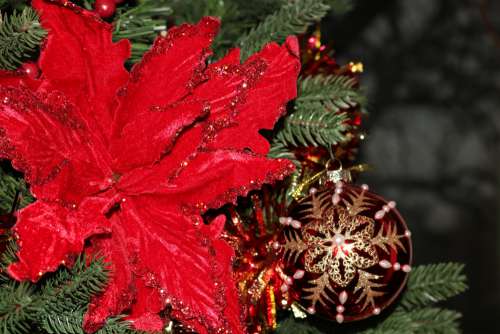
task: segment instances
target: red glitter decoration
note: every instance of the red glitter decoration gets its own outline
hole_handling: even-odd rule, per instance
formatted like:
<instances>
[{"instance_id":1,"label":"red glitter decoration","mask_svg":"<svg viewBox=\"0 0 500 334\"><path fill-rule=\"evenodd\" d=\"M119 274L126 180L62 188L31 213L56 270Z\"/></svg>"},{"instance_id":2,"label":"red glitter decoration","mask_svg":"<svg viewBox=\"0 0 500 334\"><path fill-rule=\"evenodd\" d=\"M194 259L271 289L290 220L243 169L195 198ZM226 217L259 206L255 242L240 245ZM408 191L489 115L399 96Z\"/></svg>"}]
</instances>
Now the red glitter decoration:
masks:
<instances>
[{"instance_id":1,"label":"red glitter decoration","mask_svg":"<svg viewBox=\"0 0 500 334\"><path fill-rule=\"evenodd\" d=\"M116 9L116 4L120 3L114 0L96 0L94 5L94 9L95 11L100 17L104 18L108 18L112 17L115 13Z\"/></svg>"},{"instance_id":2,"label":"red glitter decoration","mask_svg":"<svg viewBox=\"0 0 500 334\"><path fill-rule=\"evenodd\" d=\"M33 79L37 79L39 77L40 73L40 71L36 63L32 62L27 62L23 64L22 63L21 69L26 75Z\"/></svg>"},{"instance_id":3,"label":"red glitter decoration","mask_svg":"<svg viewBox=\"0 0 500 334\"><path fill-rule=\"evenodd\" d=\"M91 254L101 254L110 264L112 276L104 292L92 300L84 322L85 331L92 332L99 328L108 317L130 311L128 318L138 330L161 331L164 324L159 314L168 304L172 311L172 316L199 333L243 333L240 305L231 267L234 250L221 238L224 222L220 217L207 226L199 216L209 208L216 208L262 185L284 177L294 169L287 160L265 158L270 145L257 131L263 128L271 128L284 110L285 103L296 96L296 81L300 68L297 40L291 36L282 46L271 42L241 65L237 48L220 61L207 66L206 59L210 54L209 47L219 27L219 22L213 18L204 18L196 25L185 25L170 29L167 37L159 37L141 62L128 74L123 65L130 53L130 42L111 43L112 26L103 22L94 14L65 1L49 4L41 0L33 0L33 6L40 12L42 25L49 33L39 63L43 74L38 81L13 72L0 72L0 157L10 159L17 170L23 171L37 201L18 213L18 221L14 229L19 239L18 262L9 266L9 272L15 279L37 281L45 272L54 271L62 264L70 264L73 257L84 250Z\"/></svg>"}]
</instances>

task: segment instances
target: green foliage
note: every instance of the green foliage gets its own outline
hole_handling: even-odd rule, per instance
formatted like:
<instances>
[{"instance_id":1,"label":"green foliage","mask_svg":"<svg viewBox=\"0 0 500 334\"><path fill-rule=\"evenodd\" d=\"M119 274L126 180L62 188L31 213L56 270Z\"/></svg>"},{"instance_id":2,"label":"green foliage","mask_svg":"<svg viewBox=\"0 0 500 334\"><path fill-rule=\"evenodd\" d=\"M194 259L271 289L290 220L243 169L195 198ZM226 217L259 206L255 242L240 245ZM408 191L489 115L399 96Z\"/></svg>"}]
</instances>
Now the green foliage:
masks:
<instances>
[{"instance_id":1,"label":"green foliage","mask_svg":"<svg viewBox=\"0 0 500 334\"><path fill-rule=\"evenodd\" d=\"M295 102L295 110L284 121L283 127L278 133L276 137L279 141L295 147L312 145L328 147L345 139L345 133L349 128L348 121L349 115L341 110L358 106L364 102L364 98L360 93L355 79L344 76L324 76L318 75L311 77L307 77L299 81L299 95Z\"/></svg>"},{"instance_id":2,"label":"green foliage","mask_svg":"<svg viewBox=\"0 0 500 334\"><path fill-rule=\"evenodd\" d=\"M413 308L427 306L447 299L463 292L467 289L466 278L463 273L464 265L455 263L443 263L441 264L435 264L416 267L412 272L409 279L407 290L403 296L401 303L405 308L409 310Z\"/></svg>"},{"instance_id":3,"label":"green foliage","mask_svg":"<svg viewBox=\"0 0 500 334\"><path fill-rule=\"evenodd\" d=\"M310 25L321 20L327 13L330 7L321 0L294 0L285 2L283 6L276 12L266 17L264 21L249 31L249 33L239 38L239 43L242 49L242 58L245 59L251 54L257 51L266 43L270 41L282 42L289 35L304 33Z\"/></svg>"},{"instance_id":4,"label":"green foliage","mask_svg":"<svg viewBox=\"0 0 500 334\"><path fill-rule=\"evenodd\" d=\"M20 283L10 279L4 274L0 282L0 334L20 334L38 332L42 333L67 334L73 333L84 334L82 327L83 317L92 296L103 290L108 277L108 272L102 260L96 258L88 264L84 256L79 256L71 269L61 268L55 273L43 278L39 283L35 284L24 282ZM137 333L129 328L129 324L119 317L109 319L105 326L96 333L105 334ZM13 260L13 247L9 246L9 251L3 256L1 269L5 270L7 264Z\"/></svg>"},{"instance_id":5,"label":"green foliage","mask_svg":"<svg viewBox=\"0 0 500 334\"><path fill-rule=\"evenodd\" d=\"M25 182L22 178L13 176L9 174L0 166L0 213L5 213L10 211L16 195L18 191L21 193L21 197L20 206L21 208L34 201L29 191Z\"/></svg>"},{"instance_id":6,"label":"green foliage","mask_svg":"<svg viewBox=\"0 0 500 334\"><path fill-rule=\"evenodd\" d=\"M323 334L316 328L311 326L307 323L290 317L280 322L276 331L276 334Z\"/></svg>"},{"instance_id":7,"label":"green foliage","mask_svg":"<svg viewBox=\"0 0 500 334\"><path fill-rule=\"evenodd\" d=\"M169 1L165 0L144 0L134 7L125 6L119 7L113 23L115 28L113 38L116 41L126 38L130 40L132 44L132 51L130 61L134 63L140 60L144 52L148 50L159 32L166 31L167 16L172 13L172 8L168 5Z\"/></svg>"},{"instance_id":8,"label":"green foliage","mask_svg":"<svg viewBox=\"0 0 500 334\"><path fill-rule=\"evenodd\" d=\"M3 13L2 20L0 24L0 68L13 70L17 68L21 63L32 56L47 33L41 27L36 13L31 7L26 7L20 12L15 12L10 16Z\"/></svg>"},{"instance_id":9,"label":"green foliage","mask_svg":"<svg viewBox=\"0 0 500 334\"><path fill-rule=\"evenodd\" d=\"M429 307L427 308L417 309L410 311L405 311L400 308L396 309L392 314L374 328L362 332L359 334L459 334L460 332L457 320L461 317L460 314L454 311L438 308Z\"/></svg>"}]
</instances>

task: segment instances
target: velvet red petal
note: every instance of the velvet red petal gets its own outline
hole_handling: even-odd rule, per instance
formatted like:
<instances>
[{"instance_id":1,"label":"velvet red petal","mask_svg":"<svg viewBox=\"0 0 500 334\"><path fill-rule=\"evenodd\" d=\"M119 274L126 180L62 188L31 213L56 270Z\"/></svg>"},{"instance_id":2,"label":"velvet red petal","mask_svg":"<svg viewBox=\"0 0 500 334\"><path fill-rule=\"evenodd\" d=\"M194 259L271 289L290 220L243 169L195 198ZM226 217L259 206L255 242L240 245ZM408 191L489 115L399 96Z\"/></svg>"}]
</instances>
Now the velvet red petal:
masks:
<instances>
[{"instance_id":1,"label":"velvet red petal","mask_svg":"<svg viewBox=\"0 0 500 334\"><path fill-rule=\"evenodd\" d=\"M33 79L19 71L10 71L0 70L0 86L8 87L6 86L16 87L21 86L35 91L38 87L40 85L41 81Z\"/></svg>"},{"instance_id":2,"label":"velvet red petal","mask_svg":"<svg viewBox=\"0 0 500 334\"><path fill-rule=\"evenodd\" d=\"M31 191L38 199L51 199L64 201L68 205L77 203L87 195L97 192L106 185L104 180L112 174L106 164L105 151L87 130L85 124L78 116L78 110L64 96L57 92L45 93L33 93L26 88L0 87L0 157L11 159L16 168L25 172L27 180L31 185Z\"/></svg>"},{"instance_id":3,"label":"velvet red petal","mask_svg":"<svg viewBox=\"0 0 500 334\"><path fill-rule=\"evenodd\" d=\"M209 105L197 100L186 100L169 106L149 108L145 110L138 111L138 115L124 126L121 132L121 137L114 140L112 145L112 149L114 157L114 165L120 165L115 171L123 171L122 167L128 169L136 166L140 166L147 165L160 159L162 155L172 148L175 140L181 133L184 128L192 124L197 119L207 114L209 109Z\"/></svg>"},{"instance_id":4,"label":"velvet red petal","mask_svg":"<svg viewBox=\"0 0 500 334\"><path fill-rule=\"evenodd\" d=\"M179 175L172 183L172 190L179 202L198 213L203 212L209 208L217 208L229 202L235 202L237 196L244 196L251 190L260 188L263 183L270 183L282 179L294 170L293 164L287 160L279 159L270 159L247 152L232 150L201 151Z\"/></svg>"},{"instance_id":5,"label":"velvet red petal","mask_svg":"<svg viewBox=\"0 0 500 334\"><path fill-rule=\"evenodd\" d=\"M107 202L103 199L95 198L88 198L82 202L78 208L70 209L63 207L58 204L39 201L20 211L14 231L19 238L19 245L20 249L17 254L18 262L10 265L8 269L11 276L19 280L30 280L34 282L38 280L42 274L51 271L55 271L62 263L71 261L71 255L76 256L82 252L85 239L92 235L110 232L111 227L101 211Z\"/></svg>"},{"instance_id":6,"label":"velvet red petal","mask_svg":"<svg viewBox=\"0 0 500 334\"><path fill-rule=\"evenodd\" d=\"M76 7L72 10L66 7L50 4L42 0L33 0L32 5L40 13L42 26L49 31L45 47L41 55L39 62L45 87L61 91L76 105L80 107L83 118L87 121L90 128L100 132L104 140L108 138L113 117L113 107L116 103L116 91L125 84L130 76L124 67L124 63L130 54L130 46L128 41L124 40L116 44L112 42L112 26L100 20L95 14Z\"/></svg>"},{"instance_id":7,"label":"velvet red petal","mask_svg":"<svg viewBox=\"0 0 500 334\"><path fill-rule=\"evenodd\" d=\"M159 37L150 51L144 57L142 61L133 68L130 81L123 93L113 130L117 144L112 146L112 154L121 157L122 143L126 141L136 141L145 148L151 141L151 136L140 137L132 132L125 133L124 129L127 125L135 122L144 116L152 120L158 128L154 132L159 132L167 120L159 118L155 121L154 113L161 109L166 113L171 113L171 119L180 118L176 113L175 105L185 97L196 83L200 74L204 70L206 57L210 54L208 49L219 27L219 21L214 18L206 17L196 25L184 25L170 29L166 37ZM156 150L152 150L149 154L139 157L131 155L126 159L117 159L113 168L119 172L123 172L135 167L151 164L159 158ZM186 122L180 122L178 131L184 126ZM167 146L168 140L163 145ZM161 144L161 140L157 144Z\"/></svg>"},{"instance_id":8,"label":"velvet red petal","mask_svg":"<svg viewBox=\"0 0 500 334\"><path fill-rule=\"evenodd\" d=\"M275 123L284 112L286 103L296 97L296 79L300 70L300 62L298 52L298 43L296 37L289 37L282 47L272 42L266 45L262 51L249 58L245 64L250 64L262 62L267 65L254 84L248 83L248 89L236 109L237 114L233 118L233 124L218 134L216 139L210 147L214 148L230 148L239 149L248 148L258 154L267 154L269 147L269 142L258 133L260 129L272 129Z\"/></svg>"},{"instance_id":9,"label":"velvet red petal","mask_svg":"<svg viewBox=\"0 0 500 334\"><path fill-rule=\"evenodd\" d=\"M175 317L187 324L191 325L200 333L223 328L229 323L233 324L231 328L235 334L243 332L241 325L235 327L234 320L239 318L239 305L234 293L234 282L231 275L231 258L234 252L211 230L205 230L181 214L173 211L167 200L156 194L126 198L116 216L119 221L113 221L113 232L102 248L94 245L94 250L105 254L113 263L113 280L105 293L94 300L86 318L86 329L94 329L96 324L100 324L110 315L120 312L134 299L130 318L138 321L138 327L147 330L157 329L158 319L155 315L168 303L172 304ZM135 279L132 290L128 285L131 271ZM220 233L220 225L214 228ZM230 291L229 295L224 294L226 289Z\"/></svg>"}]
</instances>

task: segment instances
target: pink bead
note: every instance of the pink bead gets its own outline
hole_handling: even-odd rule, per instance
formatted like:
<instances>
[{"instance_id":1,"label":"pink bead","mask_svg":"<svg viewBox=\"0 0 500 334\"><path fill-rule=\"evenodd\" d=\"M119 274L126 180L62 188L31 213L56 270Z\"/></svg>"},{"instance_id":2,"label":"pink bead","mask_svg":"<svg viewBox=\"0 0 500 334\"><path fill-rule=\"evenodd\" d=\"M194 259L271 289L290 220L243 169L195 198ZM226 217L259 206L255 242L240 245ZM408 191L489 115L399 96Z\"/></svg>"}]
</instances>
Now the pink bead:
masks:
<instances>
[{"instance_id":1,"label":"pink bead","mask_svg":"<svg viewBox=\"0 0 500 334\"><path fill-rule=\"evenodd\" d=\"M293 276L294 279L302 279L304 277L305 271L300 269L296 271Z\"/></svg>"},{"instance_id":2,"label":"pink bead","mask_svg":"<svg viewBox=\"0 0 500 334\"><path fill-rule=\"evenodd\" d=\"M378 220L382 219L385 215L385 211L384 210L380 210L378 211L377 211L375 215L375 219Z\"/></svg>"},{"instance_id":3,"label":"pink bead","mask_svg":"<svg viewBox=\"0 0 500 334\"><path fill-rule=\"evenodd\" d=\"M340 202L340 198L339 193L338 195L337 193L333 195L332 200L333 204L336 205Z\"/></svg>"}]
</instances>

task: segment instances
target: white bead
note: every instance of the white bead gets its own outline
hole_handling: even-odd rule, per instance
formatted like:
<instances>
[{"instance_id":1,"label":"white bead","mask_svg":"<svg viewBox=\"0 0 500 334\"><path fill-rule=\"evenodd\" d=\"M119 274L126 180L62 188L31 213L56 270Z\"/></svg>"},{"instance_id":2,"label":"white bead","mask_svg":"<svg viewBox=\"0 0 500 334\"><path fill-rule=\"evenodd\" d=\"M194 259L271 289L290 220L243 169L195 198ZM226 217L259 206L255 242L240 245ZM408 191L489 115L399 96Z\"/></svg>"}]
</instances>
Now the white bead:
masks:
<instances>
[{"instance_id":1,"label":"white bead","mask_svg":"<svg viewBox=\"0 0 500 334\"><path fill-rule=\"evenodd\" d=\"M345 240L344 236L340 234L336 234L334 237L334 241L337 246L340 246L344 244Z\"/></svg>"},{"instance_id":2,"label":"white bead","mask_svg":"<svg viewBox=\"0 0 500 334\"><path fill-rule=\"evenodd\" d=\"M388 204L389 208L393 209L396 208L396 202L394 201L390 201Z\"/></svg>"},{"instance_id":3,"label":"white bead","mask_svg":"<svg viewBox=\"0 0 500 334\"><path fill-rule=\"evenodd\" d=\"M379 263L380 266L385 269L388 269L392 267L392 265L389 261L385 260L381 260Z\"/></svg>"},{"instance_id":4,"label":"white bead","mask_svg":"<svg viewBox=\"0 0 500 334\"><path fill-rule=\"evenodd\" d=\"M339 300L341 304L345 304L348 298L348 295L346 291L342 291L339 295Z\"/></svg>"},{"instance_id":5,"label":"white bead","mask_svg":"<svg viewBox=\"0 0 500 334\"><path fill-rule=\"evenodd\" d=\"M383 209L386 213L390 211L391 210L389 206L388 205L384 205L383 208Z\"/></svg>"},{"instance_id":6,"label":"white bead","mask_svg":"<svg viewBox=\"0 0 500 334\"><path fill-rule=\"evenodd\" d=\"M291 217L287 217L286 222L286 223L284 224L289 225L292 223L293 219Z\"/></svg>"},{"instance_id":7,"label":"white bead","mask_svg":"<svg viewBox=\"0 0 500 334\"><path fill-rule=\"evenodd\" d=\"M337 312L339 313L343 313L345 309L346 308L342 305L338 305L336 308Z\"/></svg>"},{"instance_id":8,"label":"white bead","mask_svg":"<svg viewBox=\"0 0 500 334\"><path fill-rule=\"evenodd\" d=\"M304 277L305 273L305 271L300 269L296 271L293 276L294 279L302 279Z\"/></svg>"},{"instance_id":9,"label":"white bead","mask_svg":"<svg viewBox=\"0 0 500 334\"><path fill-rule=\"evenodd\" d=\"M340 195L343 191L343 189L341 188L336 188L335 191L335 193Z\"/></svg>"},{"instance_id":10,"label":"white bead","mask_svg":"<svg viewBox=\"0 0 500 334\"><path fill-rule=\"evenodd\" d=\"M308 308L307 307L307 312L310 314L315 314L316 312L315 308L312 306Z\"/></svg>"},{"instance_id":11,"label":"white bead","mask_svg":"<svg viewBox=\"0 0 500 334\"><path fill-rule=\"evenodd\" d=\"M344 319L344 316L341 314L337 314L336 316L336 320L339 324L343 323Z\"/></svg>"},{"instance_id":12,"label":"white bead","mask_svg":"<svg viewBox=\"0 0 500 334\"><path fill-rule=\"evenodd\" d=\"M410 265L407 264L402 266L402 271L406 273L409 273L411 270L412 269Z\"/></svg>"},{"instance_id":13,"label":"white bead","mask_svg":"<svg viewBox=\"0 0 500 334\"><path fill-rule=\"evenodd\" d=\"M318 190L316 188L312 187L311 189L310 187L309 194L313 195L317 193Z\"/></svg>"},{"instance_id":14,"label":"white bead","mask_svg":"<svg viewBox=\"0 0 500 334\"><path fill-rule=\"evenodd\" d=\"M292 227L296 229L300 229L301 227L302 226L300 221L296 220L292 220L291 225Z\"/></svg>"},{"instance_id":15,"label":"white bead","mask_svg":"<svg viewBox=\"0 0 500 334\"><path fill-rule=\"evenodd\" d=\"M380 210L378 211L377 211L375 215L375 219L378 220L382 219L385 215L385 211L381 210Z\"/></svg>"},{"instance_id":16,"label":"white bead","mask_svg":"<svg viewBox=\"0 0 500 334\"><path fill-rule=\"evenodd\" d=\"M374 308L373 313L375 315L379 315L381 311L381 309L377 307L378 308Z\"/></svg>"},{"instance_id":17,"label":"white bead","mask_svg":"<svg viewBox=\"0 0 500 334\"><path fill-rule=\"evenodd\" d=\"M339 194L335 193L332 198L332 201L334 205L336 205L340 202L340 198Z\"/></svg>"},{"instance_id":18,"label":"white bead","mask_svg":"<svg viewBox=\"0 0 500 334\"><path fill-rule=\"evenodd\" d=\"M405 234L406 237L410 237L411 235L411 231L410 230L406 230L404 234Z\"/></svg>"},{"instance_id":19,"label":"white bead","mask_svg":"<svg viewBox=\"0 0 500 334\"><path fill-rule=\"evenodd\" d=\"M395 271L399 271L401 269L401 265L397 262L393 264L393 268Z\"/></svg>"},{"instance_id":20,"label":"white bead","mask_svg":"<svg viewBox=\"0 0 500 334\"><path fill-rule=\"evenodd\" d=\"M279 223L283 225L287 224L286 223L286 219L288 218L284 217L279 217Z\"/></svg>"},{"instance_id":21,"label":"white bead","mask_svg":"<svg viewBox=\"0 0 500 334\"><path fill-rule=\"evenodd\" d=\"M280 243L278 241L274 241L272 245L273 249L278 250L280 247Z\"/></svg>"},{"instance_id":22,"label":"white bead","mask_svg":"<svg viewBox=\"0 0 500 334\"><path fill-rule=\"evenodd\" d=\"M363 191L368 191L369 190L369 186L367 184L363 184L361 187Z\"/></svg>"}]
</instances>

